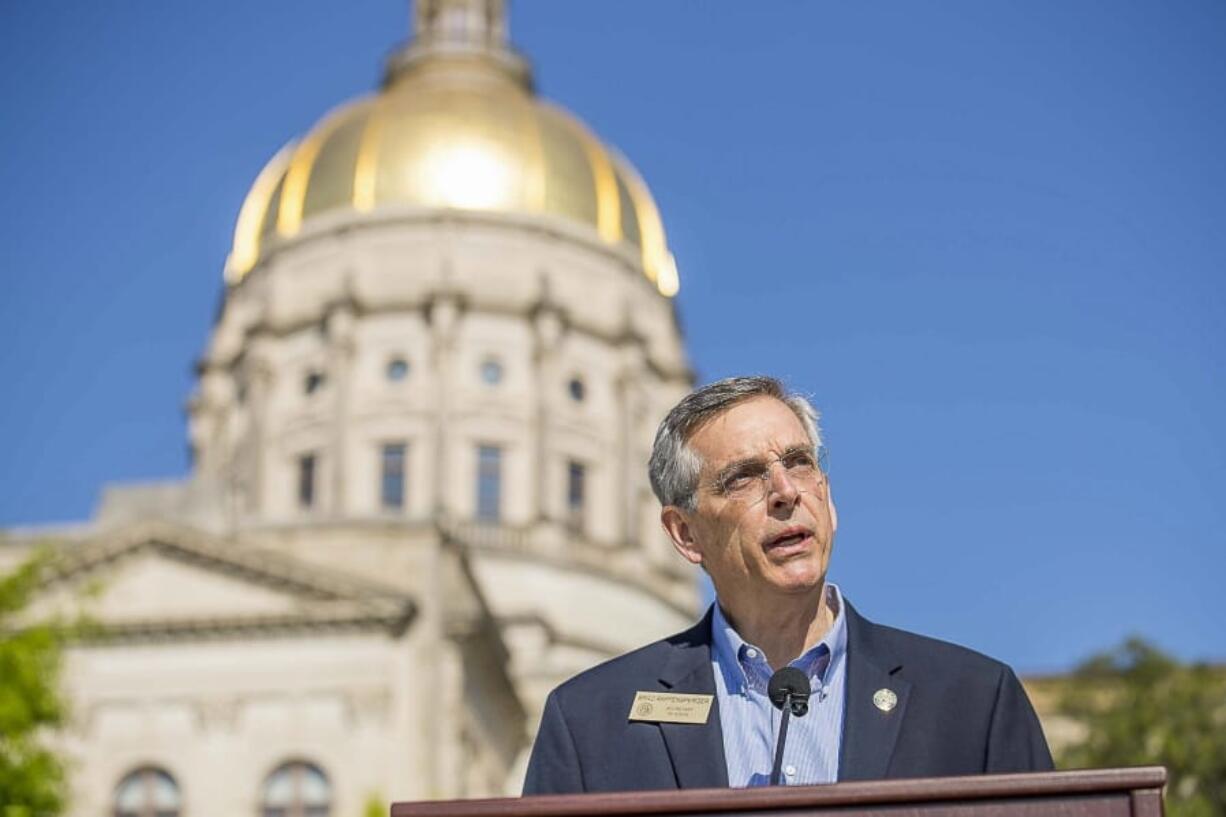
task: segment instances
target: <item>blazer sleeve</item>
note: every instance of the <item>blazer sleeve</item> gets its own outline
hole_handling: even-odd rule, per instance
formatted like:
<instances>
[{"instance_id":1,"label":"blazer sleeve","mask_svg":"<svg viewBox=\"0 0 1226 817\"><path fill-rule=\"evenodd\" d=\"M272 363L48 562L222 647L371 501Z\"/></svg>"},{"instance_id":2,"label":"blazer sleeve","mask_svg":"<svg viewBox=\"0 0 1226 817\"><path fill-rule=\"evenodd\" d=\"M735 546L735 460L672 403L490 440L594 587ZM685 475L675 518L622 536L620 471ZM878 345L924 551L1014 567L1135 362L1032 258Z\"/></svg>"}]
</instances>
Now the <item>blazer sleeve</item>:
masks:
<instances>
[{"instance_id":1,"label":"blazer sleeve","mask_svg":"<svg viewBox=\"0 0 1226 817\"><path fill-rule=\"evenodd\" d=\"M585 791L584 783L574 740L555 691L549 695L546 701L539 730L532 749L523 789L523 795L581 793Z\"/></svg>"},{"instance_id":2,"label":"blazer sleeve","mask_svg":"<svg viewBox=\"0 0 1226 817\"><path fill-rule=\"evenodd\" d=\"M1003 773L1049 771L1055 767L1038 718L1020 682L1012 670L1005 667L1001 675L991 721L984 772L989 773Z\"/></svg>"}]
</instances>

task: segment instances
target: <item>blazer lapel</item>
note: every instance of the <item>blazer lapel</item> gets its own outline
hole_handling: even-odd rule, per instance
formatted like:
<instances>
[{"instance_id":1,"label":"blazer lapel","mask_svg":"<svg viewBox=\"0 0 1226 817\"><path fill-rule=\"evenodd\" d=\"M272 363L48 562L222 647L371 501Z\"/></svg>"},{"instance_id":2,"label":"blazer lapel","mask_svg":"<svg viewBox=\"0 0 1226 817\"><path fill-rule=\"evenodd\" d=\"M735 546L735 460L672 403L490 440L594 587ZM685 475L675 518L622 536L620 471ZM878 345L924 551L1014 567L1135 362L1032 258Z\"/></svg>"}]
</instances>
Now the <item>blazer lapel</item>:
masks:
<instances>
[{"instance_id":1,"label":"blazer lapel","mask_svg":"<svg viewBox=\"0 0 1226 817\"><path fill-rule=\"evenodd\" d=\"M891 757L899 736L907 705L911 684L896 674L902 665L891 656L889 650L874 637L874 625L863 618L844 600L846 607L848 634L845 711L838 780L880 779L886 777ZM873 701L879 690L890 690L896 697L897 703L886 712Z\"/></svg>"},{"instance_id":2,"label":"blazer lapel","mask_svg":"<svg viewBox=\"0 0 1226 817\"><path fill-rule=\"evenodd\" d=\"M727 773L717 697L706 724L658 723L667 748L679 788L723 788L728 786ZM711 616L709 612L694 628L673 639L674 648L660 675L659 681L664 689L679 693L701 694L715 696L716 691L710 651Z\"/></svg>"}]
</instances>

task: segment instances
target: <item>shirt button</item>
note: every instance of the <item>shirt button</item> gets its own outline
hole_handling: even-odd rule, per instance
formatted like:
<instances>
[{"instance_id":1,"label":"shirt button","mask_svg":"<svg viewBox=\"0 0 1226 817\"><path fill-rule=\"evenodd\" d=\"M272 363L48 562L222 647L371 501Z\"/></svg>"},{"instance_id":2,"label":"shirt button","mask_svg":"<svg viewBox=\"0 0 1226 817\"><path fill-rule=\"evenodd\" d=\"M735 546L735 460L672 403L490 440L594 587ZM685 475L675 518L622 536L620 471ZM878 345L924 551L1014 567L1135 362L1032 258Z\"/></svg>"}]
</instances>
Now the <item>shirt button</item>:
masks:
<instances>
[{"instance_id":1,"label":"shirt button","mask_svg":"<svg viewBox=\"0 0 1226 817\"><path fill-rule=\"evenodd\" d=\"M757 650L753 648L748 648L746 651L746 656L751 659L755 659L758 654Z\"/></svg>"},{"instance_id":2,"label":"shirt button","mask_svg":"<svg viewBox=\"0 0 1226 817\"><path fill-rule=\"evenodd\" d=\"M785 767L785 774L789 777L794 777L797 771L795 765L789 765Z\"/></svg>"}]
</instances>

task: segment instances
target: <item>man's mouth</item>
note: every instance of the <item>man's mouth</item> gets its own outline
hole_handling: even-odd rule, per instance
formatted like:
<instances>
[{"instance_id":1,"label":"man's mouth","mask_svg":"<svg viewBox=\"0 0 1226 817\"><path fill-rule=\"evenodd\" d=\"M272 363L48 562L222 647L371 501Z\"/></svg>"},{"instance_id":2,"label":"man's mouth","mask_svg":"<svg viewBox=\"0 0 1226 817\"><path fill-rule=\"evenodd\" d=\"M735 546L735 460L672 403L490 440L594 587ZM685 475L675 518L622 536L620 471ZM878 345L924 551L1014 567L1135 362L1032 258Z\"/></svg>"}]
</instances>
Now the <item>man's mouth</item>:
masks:
<instances>
[{"instance_id":1,"label":"man's mouth","mask_svg":"<svg viewBox=\"0 0 1226 817\"><path fill-rule=\"evenodd\" d=\"M804 544L811 534L807 529L792 528L794 529L789 529L767 541L766 546L766 550L784 550L796 547Z\"/></svg>"}]
</instances>

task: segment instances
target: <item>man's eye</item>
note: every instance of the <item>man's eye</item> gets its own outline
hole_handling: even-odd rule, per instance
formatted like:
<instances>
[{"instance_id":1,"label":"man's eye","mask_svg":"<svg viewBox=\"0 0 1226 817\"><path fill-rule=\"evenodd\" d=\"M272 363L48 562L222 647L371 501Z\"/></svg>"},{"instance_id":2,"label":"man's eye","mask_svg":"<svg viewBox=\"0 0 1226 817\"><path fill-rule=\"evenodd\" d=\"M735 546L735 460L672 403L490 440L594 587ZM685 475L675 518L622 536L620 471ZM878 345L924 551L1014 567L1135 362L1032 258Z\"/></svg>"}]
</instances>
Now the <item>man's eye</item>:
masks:
<instances>
[{"instance_id":1,"label":"man's eye","mask_svg":"<svg viewBox=\"0 0 1226 817\"><path fill-rule=\"evenodd\" d=\"M797 452L786 457L784 461L785 468L789 470L809 470L815 468L816 464L812 455L806 452Z\"/></svg>"},{"instance_id":2,"label":"man's eye","mask_svg":"<svg viewBox=\"0 0 1226 817\"><path fill-rule=\"evenodd\" d=\"M739 471L729 475L724 479L723 484L725 491L730 492L735 492L745 490L758 481L758 476L756 472L752 471Z\"/></svg>"}]
</instances>

